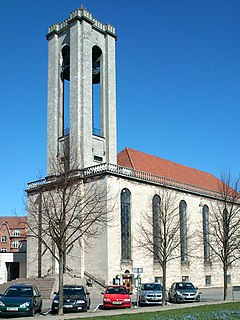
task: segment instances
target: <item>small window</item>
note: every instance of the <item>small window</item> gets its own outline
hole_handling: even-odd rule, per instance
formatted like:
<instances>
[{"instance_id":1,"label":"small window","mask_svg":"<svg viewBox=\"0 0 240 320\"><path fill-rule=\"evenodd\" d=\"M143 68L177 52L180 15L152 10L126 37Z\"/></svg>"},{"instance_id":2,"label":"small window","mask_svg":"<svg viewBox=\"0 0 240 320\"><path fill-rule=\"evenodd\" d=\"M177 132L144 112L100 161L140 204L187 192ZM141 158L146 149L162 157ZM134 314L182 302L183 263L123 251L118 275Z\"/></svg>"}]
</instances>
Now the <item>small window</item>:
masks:
<instances>
[{"instance_id":1,"label":"small window","mask_svg":"<svg viewBox=\"0 0 240 320\"><path fill-rule=\"evenodd\" d=\"M16 229L12 231L12 236L19 237L20 235L20 230Z\"/></svg>"},{"instance_id":2,"label":"small window","mask_svg":"<svg viewBox=\"0 0 240 320\"><path fill-rule=\"evenodd\" d=\"M205 278L205 284L207 285L211 285L211 275L206 275Z\"/></svg>"},{"instance_id":3,"label":"small window","mask_svg":"<svg viewBox=\"0 0 240 320\"><path fill-rule=\"evenodd\" d=\"M189 276L182 276L182 282L188 282L189 280Z\"/></svg>"},{"instance_id":4,"label":"small window","mask_svg":"<svg viewBox=\"0 0 240 320\"><path fill-rule=\"evenodd\" d=\"M1 248L1 252L3 253L8 251L7 250L6 248Z\"/></svg>"},{"instance_id":5,"label":"small window","mask_svg":"<svg viewBox=\"0 0 240 320\"><path fill-rule=\"evenodd\" d=\"M14 248L18 248L19 246L19 242L17 241L12 241L11 243L11 247Z\"/></svg>"},{"instance_id":6,"label":"small window","mask_svg":"<svg viewBox=\"0 0 240 320\"><path fill-rule=\"evenodd\" d=\"M7 237L6 236L2 236L1 238L1 242L7 242Z\"/></svg>"},{"instance_id":7,"label":"small window","mask_svg":"<svg viewBox=\"0 0 240 320\"><path fill-rule=\"evenodd\" d=\"M231 275L227 275L227 283L230 284L231 284Z\"/></svg>"},{"instance_id":8,"label":"small window","mask_svg":"<svg viewBox=\"0 0 240 320\"><path fill-rule=\"evenodd\" d=\"M94 161L102 162L103 160L103 158L99 156L94 156Z\"/></svg>"},{"instance_id":9,"label":"small window","mask_svg":"<svg viewBox=\"0 0 240 320\"><path fill-rule=\"evenodd\" d=\"M163 278L160 276L155 276L154 282L161 283L162 285Z\"/></svg>"}]
</instances>

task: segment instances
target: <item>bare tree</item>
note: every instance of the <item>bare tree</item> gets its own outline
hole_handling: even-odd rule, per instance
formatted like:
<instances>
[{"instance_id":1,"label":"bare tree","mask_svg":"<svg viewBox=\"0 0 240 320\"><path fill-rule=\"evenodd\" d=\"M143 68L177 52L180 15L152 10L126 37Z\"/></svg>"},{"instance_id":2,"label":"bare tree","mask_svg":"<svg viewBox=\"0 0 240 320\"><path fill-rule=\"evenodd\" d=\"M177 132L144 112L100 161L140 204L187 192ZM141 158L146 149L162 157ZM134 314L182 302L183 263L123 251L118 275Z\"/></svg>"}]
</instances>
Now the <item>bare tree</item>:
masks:
<instances>
[{"instance_id":1,"label":"bare tree","mask_svg":"<svg viewBox=\"0 0 240 320\"><path fill-rule=\"evenodd\" d=\"M35 237L51 254L58 262L59 268L59 315L63 314L63 277L66 267L66 254L77 241L81 243L87 244L90 238L97 238L112 218L111 214L107 209L107 193L106 188L101 182L95 181L86 181L79 171L77 172L73 170L69 167L68 159L58 159L52 163L54 175L45 179L43 183L34 189L28 191L28 209L29 219L28 226L31 237ZM38 258L41 259L41 246L39 246ZM38 274L41 275L41 268Z\"/></svg>"},{"instance_id":2,"label":"bare tree","mask_svg":"<svg viewBox=\"0 0 240 320\"><path fill-rule=\"evenodd\" d=\"M137 238L138 247L143 249L149 256L151 258L161 266L163 277L163 293L162 304L164 305L166 301L166 286L167 264L172 260L181 257L181 262L186 263L188 259L188 244L190 236L188 231L187 222L187 216L186 209L181 215L179 209L179 199L177 193L168 189L161 189L158 195L154 195L152 202L152 212L144 212L141 221L137 227L139 235L138 240Z\"/></svg>"},{"instance_id":3,"label":"bare tree","mask_svg":"<svg viewBox=\"0 0 240 320\"><path fill-rule=\"evenodd\" d=\"M223 295L223 299L226 300L227 294L227 277L229 268L240 258L240 182L240 178L236 179L233 179L230 173L227 175L222 175L221 182L219 186L219 191L220 195L218 199L211 204L211 212L209 218L209 236L205 238L205 242L208 238L207 242L213 255L221 262L223 269L223 280L224 284Z\"/></svg>"}]
</instances>

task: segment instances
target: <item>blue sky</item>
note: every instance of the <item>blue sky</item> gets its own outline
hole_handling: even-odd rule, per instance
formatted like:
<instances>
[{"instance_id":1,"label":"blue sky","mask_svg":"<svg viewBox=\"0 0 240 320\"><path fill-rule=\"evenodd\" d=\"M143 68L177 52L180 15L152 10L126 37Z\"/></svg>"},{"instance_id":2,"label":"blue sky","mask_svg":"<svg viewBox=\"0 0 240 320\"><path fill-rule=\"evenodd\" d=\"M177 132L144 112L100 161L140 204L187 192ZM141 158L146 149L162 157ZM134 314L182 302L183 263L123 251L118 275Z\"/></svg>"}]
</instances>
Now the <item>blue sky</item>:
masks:
<instances>
[{"instance_id":1,"label":"blue sky","mask_svg":"<svg viewBox=\"0 0 240 320\"><path fill-rule=\"evenodd\" d=\"M45 38L50 24L63 21L71 12L82 4L100 21L115 26L118 37L116 45L117 59L117 106L118 128L118 152L126 146L208 172L220 177L222 172L230 171L235 178L239 175L240 150L239 146L240 90L240 0L151 0L147 1L131 0L43 0L39 1L25 0L1 0L0 26L1 30L1 75L0 79L2 132L1 147L1 156L0 215L24 214L24 190L29 182L46 175L46 126L47 104L47 42Z\"/></svg>"}]
</instances>

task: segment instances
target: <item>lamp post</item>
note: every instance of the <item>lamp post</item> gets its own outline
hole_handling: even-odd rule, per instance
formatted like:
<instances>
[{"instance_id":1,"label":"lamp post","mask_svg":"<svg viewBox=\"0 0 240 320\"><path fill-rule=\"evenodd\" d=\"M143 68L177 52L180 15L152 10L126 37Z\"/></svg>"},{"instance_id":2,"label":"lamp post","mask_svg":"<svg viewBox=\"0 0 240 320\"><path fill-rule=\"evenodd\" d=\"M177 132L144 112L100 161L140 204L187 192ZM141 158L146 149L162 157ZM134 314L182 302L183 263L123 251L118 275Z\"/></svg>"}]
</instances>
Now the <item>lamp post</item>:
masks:
<instances>
[{"instance_id":1,"label":"lamp post","mask_svg":"<svg viewBox=\"0 0 240 320\"><path fill-rule=\"evenodd\" d=\"M136 307L138 307L139 300L139 296L140 282L140 273L143 273L143 268L133 268L133 272L136 273L137 273L137 281L138 279L137 290Z\"/></svg>"}]
</instances>

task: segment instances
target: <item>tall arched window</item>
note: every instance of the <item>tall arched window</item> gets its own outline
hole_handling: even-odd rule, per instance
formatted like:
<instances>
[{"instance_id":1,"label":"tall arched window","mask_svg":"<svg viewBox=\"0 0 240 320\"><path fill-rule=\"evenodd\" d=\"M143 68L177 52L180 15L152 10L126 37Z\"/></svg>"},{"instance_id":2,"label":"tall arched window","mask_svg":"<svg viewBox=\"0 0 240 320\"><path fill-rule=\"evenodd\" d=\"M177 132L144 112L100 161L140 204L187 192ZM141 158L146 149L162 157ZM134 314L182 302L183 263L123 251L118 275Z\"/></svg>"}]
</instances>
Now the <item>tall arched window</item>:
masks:
<instances>
[{"instance_id":1,"label":"tall arched window","mask_svg":"<svg viewBox=\"0 0 240 320\"><path fill-rule=\"evenodd\" d=\"M131 260L131 203L130 205L131 199L131 194L129 190L125 188L121 192L121 257L122 261Z\"/></svg>"},{"instance_id":2,"label":"tall arched window","mask_svg":"<svg viewBox=\"0 0 240 320\"><path fill-rule=\"evenodd\" d=\"M204 205L202 210L203 222L203 237L204 243L203 241L204 247L204 260L205 262L209 262L210 260L210 254L209 237L209 209L207 205Z\"/></svg>"},{"instance_id":3,"label":"tall arched window","mask_svg":"<svg viewBox=\"0 0 240 320\"><path fill-rule=\"evenodd\" d=\"M161 223L160 208L160 204L161 200L159 196L155 194L153 197L152 201L152 205L153 223L153 246L154 260L159 260L159 259L161 255Z\"/></svg>"},{"instance_id":4,"label":"tall arched window","mask_svg":"<svg viewBox=\"0 0 240 320\"><path fill-rule=\"evenodd\" d=\"M181 260L182 262L186 262L188 261L188 257L187 238L187 211L186 213L187 206L186 202L183 200L181 200L179 205L179 209L180 227L180 232L181 250Z\"/></svg>"}]
</instances>

